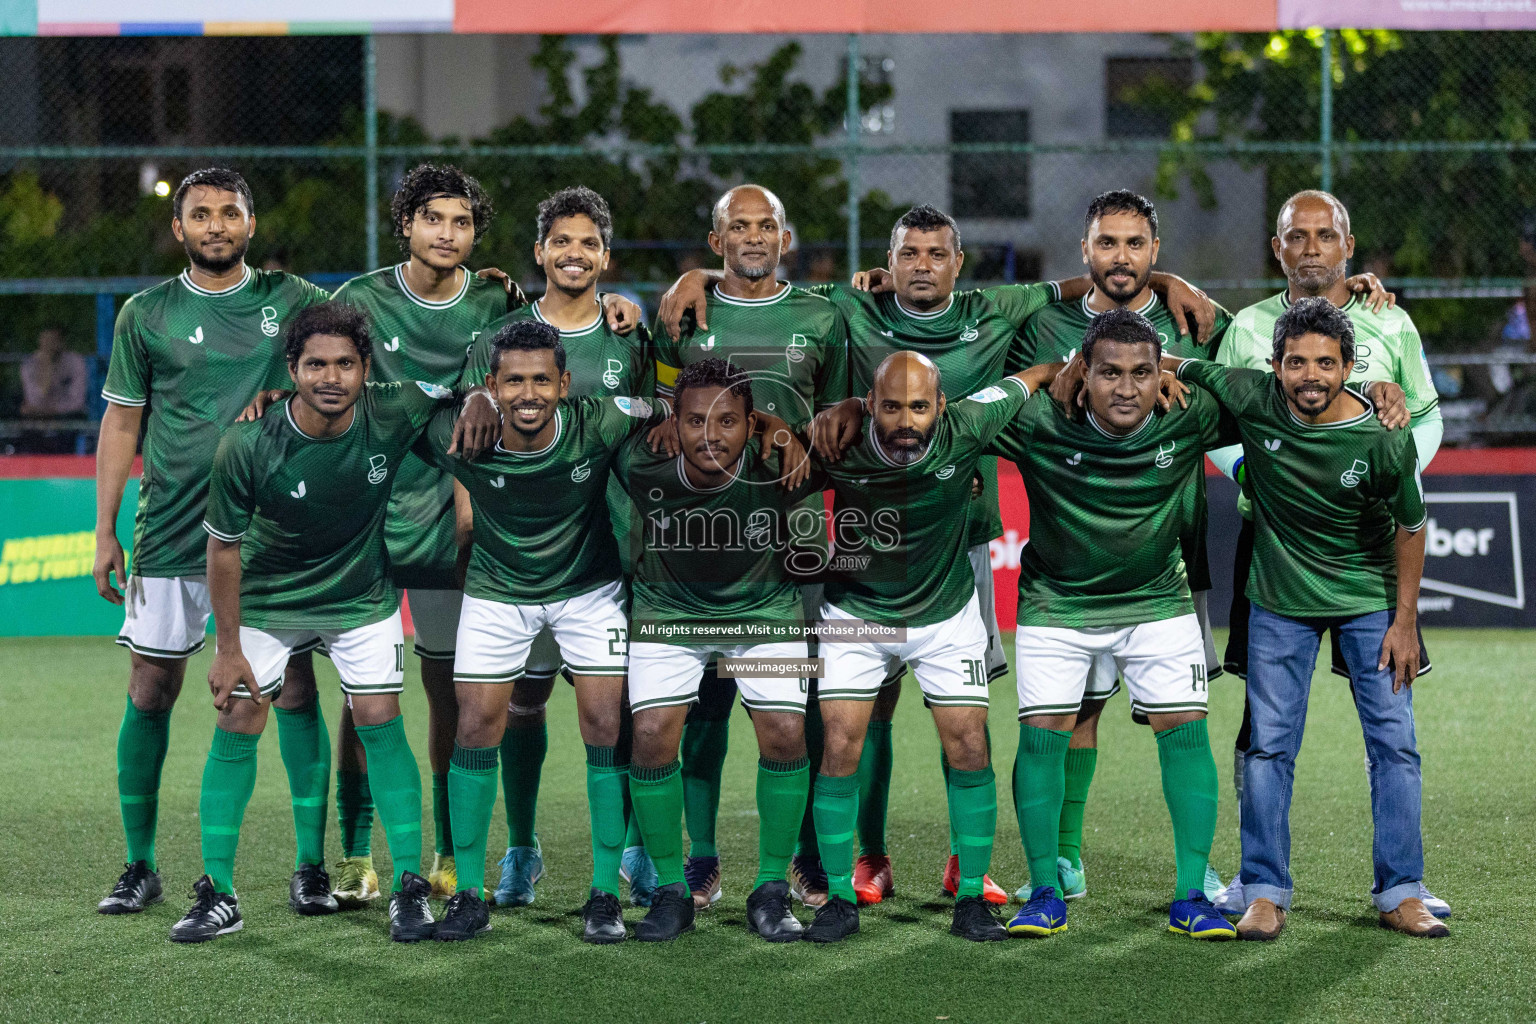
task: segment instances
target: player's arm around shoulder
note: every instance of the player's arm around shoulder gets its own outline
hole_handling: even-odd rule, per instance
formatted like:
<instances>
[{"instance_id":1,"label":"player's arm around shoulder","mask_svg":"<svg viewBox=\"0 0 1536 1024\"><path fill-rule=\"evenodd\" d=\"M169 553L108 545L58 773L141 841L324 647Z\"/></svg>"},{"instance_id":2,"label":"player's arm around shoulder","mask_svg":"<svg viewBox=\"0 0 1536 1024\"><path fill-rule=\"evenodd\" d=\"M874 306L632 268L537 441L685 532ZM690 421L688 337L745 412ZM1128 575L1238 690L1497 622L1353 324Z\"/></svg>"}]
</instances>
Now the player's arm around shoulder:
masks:
<instances>
[{"instance_id":1,"label":"player's arm around shoulder","mask_svg":"<svg viewBox=\"0 0 1536 1024\"><path fill-rule=\"evenodd\" d=\"M1241 416L1269 386L1273 375L1264 371L1228 366L1206 359L1187 359L1165 355L1162 362L1162 370L1174 373L1178 380L1195 386L1211 394L1220 405Z\"/></svg>"},{"instance_id":2,"label":"player's arm around shoulder","mask_svg":"<svg viewBox=\"0 0 1536 1024\"><path fill-rule=\"evenodd\" d=\"M944 414L956 436L972 443L978 451L986 450L998 434L1013 421L1039 385L1053 379L1061 364L1051 366L1035 367L1021 374L1009 376L958 401L947 403ZM1030 381L1035 381L1036 387L1031 386Z\"/></svg>"}]
</instances>

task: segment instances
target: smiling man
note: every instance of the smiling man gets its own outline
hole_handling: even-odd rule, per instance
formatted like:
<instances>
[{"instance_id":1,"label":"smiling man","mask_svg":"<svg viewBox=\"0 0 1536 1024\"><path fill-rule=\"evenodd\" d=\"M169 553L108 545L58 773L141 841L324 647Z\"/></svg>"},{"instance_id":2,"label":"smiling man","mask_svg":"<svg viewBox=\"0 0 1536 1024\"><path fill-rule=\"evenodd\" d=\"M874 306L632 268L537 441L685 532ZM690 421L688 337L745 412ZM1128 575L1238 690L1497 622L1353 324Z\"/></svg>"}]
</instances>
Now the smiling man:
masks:
<instances>
[{"instance_id":1,"label":"smiling man","mask_svg":"<svg viewBox=\"0 0 1536 1024\"><path fill-rule=\"evenodd\" d=\"M1338 634L1364 736L1375 830L1373 900L1385 928L1429 938L1450 933L1426 908L1421 892L1424 861L1421 819L1422 781L1414 728L1411 687L1421 663L1416 614L1425 549L1425 510L1415 438L1410 431L1384 429L1369 397L1345 385L1357 361L1353 320L1324 296L1295 301L1275 322L1270 373L1194 360L1176 362L1180 377L1208 390L1238 421L1247 471L1243 484L1253 503L1255 534L1252 571L1248 580L1250 661L1247 685L1249 715L1240 821L1244 859L1240 879L1247 906L1237 931L1242 939L1274 939L1284 927L1291 900L1289 816L1294 772L1321 635L1330 628Z\"/></svg>"},{"instance_id":2,"label":"smiling man","mask_svg":"<svg viewBox=\"0 0 1536 1024\"><path fill-rule=\"evenodd\" d=\"M571 380L568 397L605 396L651 397L655 389L655 370L649 335L642 324L623 334L604 317L604 303L620 298L599 293L599 280L609 264L613 239L613 217L604 197L581 185L560 190L538 204L534 260L544 273L546 286L541 298L506 315L484 331L469 354L462 386L480 387L489 372L494 340L504 326L528 320L557 327ZM500 756L509 837L494 898L498 906L523 906L535 901L534 886L544 872L544 854L536 829L537 800L548 741L546 706L562 663L552 635L546 628L535 641L522 677L514 686ZM649 905L656 878L633 826L627 839L623 867L636 905ZM632 545L622 542L631 529L630 503L616 479L609 479L607 505L625 559Z\"/></svg>"},{"instance_id":3,"label":"smiling man","mask_svg":"<svg viewBox=\"0 0 1536 1024\"><path fill-rule=\"evenodd\" d=\"M395 871L390 908L390 935L396 941L413 942L431 936L430 885L421 875L421 778L400 715L404 649L398 594L389 577L385 525L392 483L406 453L435 414L441 414L447 434L452 432L451 391L426 382L367 384L372 344L366 315L359 310L334 302L307 308L289 325L285 348L295 394L270 416L231 427L218 445L205 521L209 585L219 645L208 679L218 720L204 772L199 814L205 875L194 885L194 905L170 933L175 942L203 942L244 927L233 885L235 852L243 816L255 784L257 742L267 720L268 699L280 694L290 653L323 644L336 667L365 748Z\"/></svg>"},{"instance_id":4,"label":"smiling man","mask_svg":"<svg viewBox=\"0 0 1536 1024\"><path fill-rule=\"evenodd\" d=\"M206 536L200 530L219 436L260 389L289 385L281 333L294 314L327 298L324 290L286 272L253 270L244 259L257 225L251 191L240 173L210 167L187 175L172 197L172 234L185 250L189 265L178 277L129 298L118 314L103 397L107 403L98 442L95 580L101 597L126 608L118 643L128 649L131 663L127 703L117 742L117 785L127 849L125 870L98 909L103 914L132 914L164 899L155 848L161 771L169 745L170 714L182 688L187 658L202 650L211 610L206 573ZM325 792L329 743L314 695L313 675L305 671L278 700L282 753L292 783L298 849L290 899L301 914L335 909L324 869ZM131 577L115 527L143 427L143 473L135 516Z\"/></svg>"}]
</instances>

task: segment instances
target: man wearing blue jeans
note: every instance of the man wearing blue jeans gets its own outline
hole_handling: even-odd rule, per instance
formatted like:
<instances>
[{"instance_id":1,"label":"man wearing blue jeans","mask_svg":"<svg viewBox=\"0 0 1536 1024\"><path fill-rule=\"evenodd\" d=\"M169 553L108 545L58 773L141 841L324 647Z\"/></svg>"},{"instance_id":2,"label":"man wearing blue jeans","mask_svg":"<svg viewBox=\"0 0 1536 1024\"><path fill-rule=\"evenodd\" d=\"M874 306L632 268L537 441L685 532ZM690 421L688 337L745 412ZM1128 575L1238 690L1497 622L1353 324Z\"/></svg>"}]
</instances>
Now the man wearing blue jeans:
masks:
<instances>
[{"instance_id":1,"label":"man wearing blue jeans","mask_svg":"<svg viewBox=\"0 0 1536 1024\"><path fill-rule=\"evenodd\" d=\"M1279 936L1292 898L1289 816L1295 761L1301 745L1310 686L1322 633L1333 626L1339 631L1370 764L1375 876L1373 899L1383 927L1424 938L1450 934L1420 900L1423 859L1420 762L1414 732L1411 685L1420 665L1415 613L1424 556L1425 509L1412 433L1384 428L1369 397L1344 385L1355 363L1354 329L1348 317L1325 299L1304 299L1291 305L1274 326L1273 374L1191 360L1177 363L1180 378L1210 391L1237 420L1244 445L1242 484L1254 505L1255 547L1247 593L1250 600L1248 693L1252 732L1244 758L1245 785L1241 805L1242 883L1248 906L1237 928L1239 938L1265 940Z\"/></svg>"}]
</instances>

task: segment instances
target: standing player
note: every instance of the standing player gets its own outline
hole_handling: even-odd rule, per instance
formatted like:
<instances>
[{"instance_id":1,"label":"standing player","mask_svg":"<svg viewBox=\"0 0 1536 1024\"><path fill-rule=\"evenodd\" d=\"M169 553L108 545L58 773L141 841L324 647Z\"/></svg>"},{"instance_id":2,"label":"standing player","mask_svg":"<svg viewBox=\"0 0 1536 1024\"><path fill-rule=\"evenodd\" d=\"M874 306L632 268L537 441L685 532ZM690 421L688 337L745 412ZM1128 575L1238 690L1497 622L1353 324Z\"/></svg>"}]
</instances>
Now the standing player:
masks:
<instances>
[{"instance_id":1,"label":"standing player","mask_svg":"<svg viewBox=\"0 0 1536 1024\"><path fill-rule=\"evenodd\" d=\"M755 409L780 417L797 430L807 425L817 410L847 398L847 340L844 320L830 301L776 279L775 270L791 239L782 202L771 191L749 183L727 191L714 205L709 243L725 267L719 281L710 288L701 322L685 325L676 341L659 328L655 333L658 393L669 397L679 369L706 358L720 357L751 379ZM721 877L715 827L735 686L707 669L682 739L685 809L691 845L686 871L696 905L702 909L719 897ZM818 602L814 586L808 587L807 608L812 615ZM815 494L806 501L807 509L820 513L822 499ZM815 719L808 719L809 742L815 759ZM812 878L809 885L825 891L825 882ZM824 540L806 540L824 550ZM796 879L797 889L805 890L805 879Z\"/></svg>"},{"instance_id":2,"label":"standing player","mask_svg":"<svg viewBox=\"0 0 1536 1024\"><path fill-rule=\"evenodd\" d=\"M955 292L956 281L965 261L958 227L951 216L924 204L907 211L892 228L887 269L861 273L855 281L869 289L824 283L808 290L828 297L844 315L849 327L849 370L852 393L868 392L877 366L894 351L918 351L934 361L948 385L957 395L976 392L1002 377L1010 343L1027 319L1054 300L1075 300L1090 290L1090 278ZM877 903L894 892L892 869L886 846L885 824L892 764L891 721L900 692L899 678L881 690L868 728L860 771L859 855L853 883L861 904ZM1003 534L994 457L979 461L980 493L972 500L968 553L975 576L978 600L989 637L986 660L989 680L1005 674L1007 665L995 615L990 540ZM706 285L721 272L697 270L685 275L662 301L662 322L671 332L687 310L706 318ZM1188 331L1182 312L1204 314L1215 307L1175 276L1153 274L1152 287L1167 290L1179 329ZM796 857L797 895L804 896L807 880L824 876L811 856ZM945 890L954 895L958 878L958 857L953 849L942 878ZM1008 895L988 878L983 888L991 902L1005 903ZM802 838L812 850L814 834Z\"/></svg>"},{"instance_id":3,"label":"standing player","mask_svg":"<svg viewBox=\"0 0 1536 1024\"><path fill-rule=\"evenodd\" d=\"M1347 315L1357 335L1356 359L1349 380L1359 386L1375 381L1390 381L1403 388L1421 466L1427 467L1437 452L1443 433L1442 415L1420 338L1410 316L1375 289L1365 302L1357 295L1359 278L1345 278L1355 243L1346 207L1330 193L1310 190L1294 194L1281 208L1271 248L1289 280L1287 290L1238 312L1216 359L1224 365L1269 370L1275 325L1284 312L1303 297L1325 297ZM1246 590L1255 537L1249 500L1240 494L1238 506L1244 517L1237 544L1226 668L1245 678L1248 670L1247 637L1249 606ZM1241 803L1244 756L1249 737L1247 704L1234 752L1234 782ZM1244 461L1240 447L1211 454L1214 463L1241 484ZM1240 913L1245 905L1240 882L1235 882L1215 900L1227 912ZM1331 630L1333 673L1349 678L1338 630ZM1448 919L1452 909L1426 888L1418 895L1436 916ZM1431 664L1420 637L1420 675L1428 674Z\"/></svg>"},{"instance_id":4,"label":"standing player","mask_svg":"<svg viewBox=\"0 0 1536 1024\"><path fill-rule=\"evenodd\" d=\"M1128 190L1114 190L1097 196L1086 210L1081 250L1093 287L1079 301L1059 301L1035 314L1025 326L1008 361L1012 367L1030 366L1043 361L1068 360L1081 349L1096 317L1108 310L1133 310L1151 322L1162 350L1182 356L1208 356L1217 350L1232 318L1226 310L1216 305L1214 329L1203 339L1188 339L1173 311L1156 294L1150 283L1160 246L1157 212L1149 199ZM1081 708L1077 710L1065 762L1065 790L1060 825L1057 885L1064 899L1080 898L1086 891L1086 877L1081 858L1084 808L1096 765L1098 720L1108 698L1119 689L1112 656L1096 658ZM1186 517L1185 558L1194 605L1205 640L1207 679L1221 674L1208 621L1205 596L1211 587L1205 541L1207 515L1203 473L1184 476L1192 515ZM1219 878L1202 879L1199 888L1219 891ZM1046 884L1032 872L1032 887Z\"/></svg>"},{"instance_id":5,"label":"standing player","mask_svg":"<svg viewBox=\"0 0 1536 1024\"><path fill-rule=\"evenodd\" d=\"M431 936L430 884L420 876L421 780L400 716L404 653L398 594L388 577L385 523L392 481L405 454L434 415L441 411L451 433L450 390L425 383L367 384L371 343L366 314L337 302L307 308L293 319L286 334L286 357L297 393L269 417L231 427L218 445L206 513L208 577L219 646L208 678L219 717L204 773L199 815L205 873L194 886L194 905L170 932L173 942L203 942L243 928L232 878L239 829L255 783L257 742L267 720L265 700L281 691L287 659L294 650L323 643L337 668L368 759L395 870L390 910L391 938L409 943Z\"/></svg>"},{"instance_id":6,"label":"standing player","mask_svg":"<svg viewBox=\"0 0 1536 1024\"><path fill-rule=\"evenodd\" d=\"M98 444L95 579L101 596L127 608L118 643L129 649L131 665L127 704L117 743L118 789L127 848L125 871L98 909L105 914L134 913L164 898L154 850L160 777L168 746L170 713L183 684L186 659L202 649L211 608L206 577L205 539L200 527L208 494L208 479L219 437L258 390L287 380L280 334L292 315L327 298L323 290L283 271L254 271L243 260L256 225L250 188L238 172L215 168L194 171L181 182L173 198L172 232L187 252L189 266L180 276L130 298L119 313L103 396L107 403ZM290 900L299 912L325 912L335 908L324 869L325 798L330 745L314 694L313 675L304 675L278 701L282 755L292 788L298 850ZM143 470L134 530L132 577L114 529L143 425Z\"/></svg>"},{"instance_id":7,"label":"standing player","mask_svg":"<svg viewBox=\"0 0 1536 1024\"><path fill-rule=\"evenodd\" d=\"M577 186L558 191L539 204L534 259L545 273L546 288L542 298L507 315L482 332L470 353L461 384L465 388L482 386L490 369L492 342L503 326L528 319L557 327L571 377L569 398L592 395L650 397L654 394L654 367L647 330L639 324L626 336L605 320L603 303L620 297L599 294L598 283L609 262L614 224L607 201L587 187ZM534 643L523 677L514 684L500 751L502 783L508 821L508 842L494 901L502 907L533 903L534 887L544 868L535 825L538 790L548 742L545 708L561 665L552 634L546 628ZM648 903L655 877L632 825L623 856L623 867L636 903ZM621 539L628 532L629 502L617 480L609 480L607 498L610 516ZM629 547L620 543L621 560Z\"/></svg>"},{"instance_id":8,"label":"standing player","mask_svg":"<svg viewBox=\"0 0 1536 1024\"><path fill-rule=\"evenodd\" d=\"M1004 940L1007 936L982 894L996 827L996 787L986 734L988 696L985 663L986 637L966 549L971 486L976 460L1037 386L1051 379L1059 367L1040 367L950 404L943 395L938 368L918 352L895 352L880 365L863 414L859 400L851 400L817 424L817 439L837 501L832 527L837 546L820 613L825 667L818 693L826 744L814 790L814 812L820 855L829 880L829 897L804 935L809 941L836 942L858 931L859 919L852 882L852 852L859 784L856 774L872 706L884 681L901 665L912 667L934 716L949 770L946 782L950 821L960 858L960 876L951 932L974 941ZM859 420L856 444L839 455L834 422L852 413ZM868 636L858 620L898 634Z\"/></svg>"},{"instance_id":9,"label":"standing player","mask_svg":"<svg viewBox=\"0 0 1536 1024\"><path fill-rule=\"evenodd\" d=\"M1373 901L1384 927L1418 937L1443 937L1450 932L1423 903L1422 780L1412 712L1412 687L1421 659L1415 614L1425 549L1425 511L1414 433L1382 429L1370 398L1345 386L1357 357L1352 319L1324 296L1295 300L1274 324L1272 374L1193 360L1178 364L1179 376L1211 392L1239 422L1255 528L1253 570L1246 586L1250 600L1249 728L1241 818L1245 912L1236 929L1241 939L1275 939L1283 928L1292 893L1289 820L1295 759L1299 752L1320 637L1329 628L1338 632L1365 741L1375 833Z\"/></svg>"},{"instance_id":10,"label":"standing player","mask_svg":"<svg viewBox=\"0 0 1536 1024\"><path fill-rule=\"evenodd\" d=\"M491 927L483 889L487 834L497 786L497 761L514 682L523 675L533 640L548 626L573 677L581 735L587 751L587 785L594 864L590 897L583 909L584 941L601 944L621 942L626 936L618 899L619 865L625 833L623 800L629 757L620 740L628 624L621 567L605 498L610 463L622 442L657 421L648 402L624 396L568 400L570 381L557 328L531 319L508 324L496 333L486 380L503 419L499 443L489 455L473 463L453 461L462 527L472 531L454 672L460 715L449 780L459 890L449 902L435 937L445 941L471 939ZM429 436L435 452L447 450L447 435L435 428Z\"/></svg>"},{"instance_id":11,"label":"standing player","mask_svg":"<svg viewBox=\"0 0 1536 1024\"><path fill-rule=\"evenodd\" d=\"M674 384L679 456L656 453L639 438L622 451L615 467L635 501L644 534L635 575L629 670L629 698L635 714L630 784L635 816L659 871L657 900L635 932L642 941L669 941L693 926L695 907L684 879L681 838L683 788L678 757L687 710L698 698L698 685L710 656L804 662L807 653L799 588L783 563L792 529L791 510L808 487L785 494L774 484L781 474L765 462L761 438L790 437L781 420L756 414L750 382L721 359L711 357L681 369ZM797 941L804 930L790 910L790 891L785 876L807 800L809 768L804 731L807 679L798 668L779 675L742 674L736 678L760 744L756 791L759 826L759 871L746 904L748 930L770 942ZM778 457L791 478L806 476L810 466L798 444ZM823 528L821 516L802 517L811 530Z\"/></svg>"},{"instance_id":12,"label":"standing player","mask_svg":"<svg viewBox=\"0 0 1536 1024\"><path fill-rule=\"evenodd\" d=\"M1016 651L1020 732L1013 787L1019 827L1031 870L1029 898L1007 927L1015 935L1043 937L1066 930L1066 893L1059 888L1058 829L1062 817L1069 744L1094 662L1107 658L1126 679L1134 709L1146 716L1157 738L1163 790L1173 824L1176 882L1168 929L1200 939L1231 939L1236 933L1206 897L1207 860L1216 825L1217 779L1206 727L1207 675L1205 648L1186 573L1185 544L1195 507L1187 500L1192 483L1203 475L1205 452L1236 437L1235 428L1209 396L1197 393L1186 407L1156 412L1162 349L1158 328L1139 312L1117 307L1092 318L1080 339L1085 381L1082 418L1067 413L1047 394L1031 399L993 445L1018 466L1030 497L1031 537L1021 556Z\"/></svg>"},{"instance_id":13,"label":"standing player","mask_svg":"<svg viewBox=\"0 0 1536 1024\"><path fill-rule=\"evenodd\" d=\"M507 308L508 296L500 280L478 277L464 265L476 243L483 238L493 216L492 204L477 180L455 167L422 163L404 176L391 201L392 225L406 261L345 282L334 298L367 312L377 344L371 363L372 381L381 382L422 381L451 389L458 385L470 345ZM446 783L457 715L453 681L454 644L461 596L454 577L455 545L452 476L408 452L394 482L385 529L393 584L407 593L428 707L428 755L431 768L435 855L428 877L436 897L448 898L456 889ZM351 707L343 706L338 741L337 806L343 849L336 882L337 899L354 906L379 895L370 852L373 809L362 747L354 731Z\"/></svg>"}]
</instances>

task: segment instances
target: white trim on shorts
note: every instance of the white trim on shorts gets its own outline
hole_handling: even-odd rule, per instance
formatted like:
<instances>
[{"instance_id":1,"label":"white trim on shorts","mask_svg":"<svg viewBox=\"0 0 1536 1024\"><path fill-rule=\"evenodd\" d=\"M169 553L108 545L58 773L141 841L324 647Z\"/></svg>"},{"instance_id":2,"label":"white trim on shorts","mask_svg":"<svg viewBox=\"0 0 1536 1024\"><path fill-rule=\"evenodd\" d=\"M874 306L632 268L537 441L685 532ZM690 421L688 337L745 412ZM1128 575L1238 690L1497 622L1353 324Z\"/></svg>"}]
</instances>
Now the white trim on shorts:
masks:
<instances>
[{"instance_id":1,"label":"white trim on shorts","mask_svg":"<svg viewBox=\"0 0 1536 1024\"><path fill-rule=\"evenodd\" d=\"M341 679L341 690L349 696L397 694L403 691L404 641L400 612L397 608L392 615L376 622L346 630L266 629L244 625L240 627L241 648L263 697L274 696L281 691L286 667L292 654L318 648L334 663ZM248 688L242 686L235 689L235 696L251 698Z\"/></svg>"},{"instance_id":2,"label":"white trim on shorts","mask_svg":"<svg viewBox=\"0 0 1536 1024\"><path fill-rule=\"evenodd\" d=\"M405 592L413 623L413 652L424 660L453 661L455 656L457 631L463 596L462 590L410 588Z\"/></svg>"},{"instance_id":3,"label":"white trim on shorts","mask_svg":"<svg viewBox=\"0 0 1536 1024\"><path fill-rule=\"evenodd\" d=\"M686 706L698 701L699 686L705 667L713 657L740 658L789 658L804 660L808 657L808 643L801 640L756 644L727 644L683 645L634 641L629 648L629 700L632 711L673 706ZM751 711L804 714L808 697L809 680L805 677L735 676L734 680L744 706Z\"/></svg>"},{"instance_id":4,"label":"white trim on shorts","mask_svg":"<svg viewBox=\"0 0 1536 1024\"><path fill-rule=\"evenodd\" d=\"M170 577L145 577L129 575L125 589L125 617L123 626L115 642L140 656L167 659L185 659L204 649L212 607L205 575Z\"/></svg>"},{"instance_id":5,"label":"white trim on shorts","mask_svg":"<svg viewBox=\"0 0 1536 1024\"><path fill-rule=\"evenodd\" d=\"M974 592L960 611L942 622L907 629L904 643L821 643L819 652L824 661L824 674L818 684L818 699L873 701L896 669L903 665L910 665L926 700L936 706L989 707L985 660L987 639L976 596ZM819 617L826 620L858 618L828 602L823 604Z\"/></svg>"},{"instance_id":6,"label":"white trim on shorts","mask_svg":"<svg viewBox=\"0 0 1536 1024\"><path fill-rule=\"evenodd\" d=\"M513 604L465 596L459 622L454 678L456 682L496 684L509 683L524 675L534 639L548 625L570 672L577 675L602 676L624 675L627 667L628 624L623 583L616 580L587 592L559 601L542 604Z\"/></svg>"},{"instance_id":7,"label":"white trim on shorts","mask_svg":"<svg viewBox=\"0 0 1536 1024\"><path fill-rule=\"evenodd\" d=\"M1143 714L1166 714L1207 710L1208 692L1204 645L1196 615L1191 614L1121 627L1019 627L1016 633L1017 682L1020 718L1044 715L1069 715L1080 711L1090 677L1103 671L1097 664L1110 657L1129 691L1132 709Z\"/></svg>"}]
</instances>

